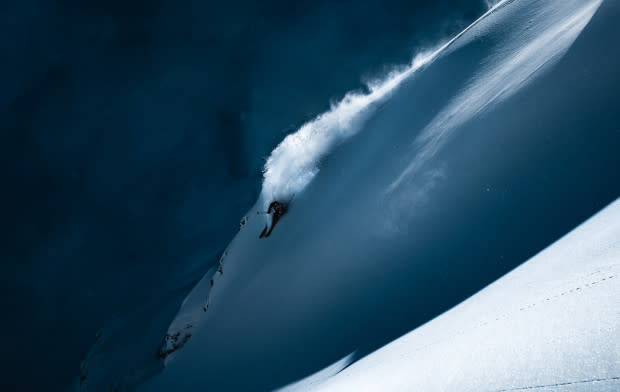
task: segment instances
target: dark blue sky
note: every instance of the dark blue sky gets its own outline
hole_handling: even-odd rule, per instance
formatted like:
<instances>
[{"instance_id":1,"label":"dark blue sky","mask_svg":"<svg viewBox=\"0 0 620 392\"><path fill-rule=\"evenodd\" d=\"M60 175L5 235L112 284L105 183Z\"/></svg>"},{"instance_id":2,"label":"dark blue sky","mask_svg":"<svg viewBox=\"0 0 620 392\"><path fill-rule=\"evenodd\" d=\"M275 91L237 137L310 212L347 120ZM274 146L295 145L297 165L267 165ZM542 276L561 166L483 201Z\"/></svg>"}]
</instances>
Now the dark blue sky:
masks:
<instances>
[{"instance_id":1,"label":"dark blue sky","mask_svg":"<svg viewBox=\"0 0 620 392\"><path fill-rule=\"evenodd\" d=\"M17 390L59 390L78 374L79 364L93 341L96 331L112 319L178 288L178 276L199 259L195 280L212 263L234 233L238 220L254 201L260 186L261 157L267 155L283 136L328 107L329 101L363 85L361 79L385 74L391 65L407 63L417 48L433 44L461 29L484 11L484 1L456 0L382 1L231 2L211 4L200 1L89 1L23 1L0 6L0 44L2 87L0 94L0 114L3 191L2 259L4 264L0 291L4 313L1 331L5 337L1 368L2 385Z\"/></svg>"}]
</instances>

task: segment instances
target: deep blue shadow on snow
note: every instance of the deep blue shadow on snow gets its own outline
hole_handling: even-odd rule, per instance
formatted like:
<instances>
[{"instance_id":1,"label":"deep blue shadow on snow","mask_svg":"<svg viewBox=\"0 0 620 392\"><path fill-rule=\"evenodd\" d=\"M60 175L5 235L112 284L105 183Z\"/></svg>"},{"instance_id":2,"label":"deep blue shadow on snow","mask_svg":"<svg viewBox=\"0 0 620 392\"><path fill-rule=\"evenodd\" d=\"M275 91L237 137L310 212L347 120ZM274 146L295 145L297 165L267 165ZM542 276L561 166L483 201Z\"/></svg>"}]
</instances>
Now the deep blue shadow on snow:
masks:
<instances>
[{"instance_id":1,"label":"deep blue shadow on snow","mask_svg":"<svg viewBox=\"0 0 620 392\"><path fill-rule=\"evenodd\" d=\"M0 48L3 76L0 111L3 193L3 271L0 289L5 318L1 330L6 339L1 374L5 388L28 390L59 390L79 375L79 363L94 342L98 329L114 330L126 320L141 320L126 329L136 335L145 319L125 316L145 313L156 303L166 303L154 316L162 330L187 291L217 257L237 229L238 218L254 203L260 186L261 160L286 134L328 107L329 100L361 86L360 77L385 74L384 66L408 62L413 49L455 32L482 12L482 2L443 1L339 3L321 2L215 5L202 2L83 2L67 1L51 3L24 1L5 6L0 14Z\"/></svg>"}]
</instances>

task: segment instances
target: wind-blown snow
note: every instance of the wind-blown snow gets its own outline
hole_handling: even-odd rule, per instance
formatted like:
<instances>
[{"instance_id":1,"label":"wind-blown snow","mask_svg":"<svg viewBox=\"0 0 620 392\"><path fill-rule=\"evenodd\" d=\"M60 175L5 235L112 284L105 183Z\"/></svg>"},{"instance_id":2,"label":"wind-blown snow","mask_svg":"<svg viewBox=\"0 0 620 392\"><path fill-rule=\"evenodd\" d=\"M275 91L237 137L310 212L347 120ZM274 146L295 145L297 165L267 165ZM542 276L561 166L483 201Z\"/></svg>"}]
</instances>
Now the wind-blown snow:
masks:
<instances>
[{"instance_id":1,"label":"wind-blown snow","mask_svg":"<svg viewBox=\"0 0 620 392\"><path fill-rule=\"evenodd\" d=\"M483 63L485 64L458 96L431 121L413 143L412 150L413 159L403 171L389 186L388 192L393 191L408 177L417 171L436 154L450 137L464 122L506 99L531 82L546 69L561 58L581 32L603 0L586 1L582 0L560 0L564 3L573 3L568 6L560 7L553 1L543 2L542 6L533 13L528 21L533 27L524 33L522 29L515 29L504 42L504 46L497 48Z\"/></svg>"},{"instance_id":2,"label":"wind-blown snow","mask_svg":"<svg viewBox=\"0 0 620 392\"><path fill-rule=\"evenodd\" d=\"M287 136L272 152L265 165L261 199L265 205L274 200L290 200L307 186L318 173L321 159L330 153L335 146L359 132L364 123L387 97L396 90L403 81L415 74L417 70L430 63L473 26L508 0L501 0L488 5L490 9L467 29L445 43L430 50L423 51L416 55L409 66L390 73L386 79L368 83L369 94L350 92L339 102L333 105L329 111L322 114L313 120L305 124L296 132Z\"/></svg>"},{"instance_id":3,"label":"wind-blown snow","mask_svg":"<svg viewBox=\"0 0 620 392\"><path fill-rule=\"evenodd\" d=\"M534 26L524 34L522 29L515 29L510 37L484 61L485 66L474 76L462 93L453 100L425 129L412 146L412 153L415 157L390 185L387 191L391 192L409 176L435 155L456 128L469 119L507 98L532 81L536 75L547 69L565 53L598 8L603 0L582 1L578 0L565 0L570 6L558 7L555 1L546 2L533 12L528 23ZM443 45L416 55L409 66L388 76L385 80L369 84L369 94L352 92L330 109L285 138L272 152L265 165L264 178L261 199L265 205L274 200L289 200L304 189L318 173L320 161L338 144L356 134L378 106L404 81L422 67L430 63L461 36L498 8L506 4L506 0L489 4L490 10L467 29Z\"/></svg>"},{"instance_id":4,"label":"wind-blown snow","mask_svg":"<svg viewBox=\"0 0 620 392\"><path fill-rule=\"evenodd\" d=\"M489 9L497 5L500 1L501 0L485 0L486 4Z\"/></svg>"},{"instance_id":5,"label":"wind-blown snow","mask_svg":"<svg viewBox=\"0 0 620 392\"><path fill-rule=\"evenodd\" d=\"M446 46L444 45L436 49L418 54L413 60L410 66L405 69L391 73L385 80L368 84L369 94L350 92L329 110L303 126L296 132L287 136L272 152L265 165L263 186L261 196L263 202L267 204L274 200L290 200L298 193L302 191L318 172L320 160L328 154L339 143L356 134L381 101L388 97L401 82L423 66L429 63Z\"/></svg>"},{"instance_id":6,"label":"wind-blown snow","mask_svg":"<svg viewBox=\"0 0 620 392\"><path fill-rule=\"evenodd\" d=\"M447 390L461 390L460 385L486 387L473 390L496 390L616 377L617 345L605 344L618 332L617 285L604 272L614 268L608 257L618 257L616 247L598 255L589 245L609 245L607 234L617 237L617 225L581 234L553 258L538 256L515 274L458 307L446 321L433 322L433 328L416 328L456 305L536 253L617 196L620 188L609 189L609 183L618 183L620 137L615 132L620 121L615 94L620 88L617 72L619 3L592 0L513 0L500 3L453 40L422 58L420 67L409 67L371 88L369 94L352 95L284 141L268 159L262 196L223 255L219 270L206 275L182 305L164 343L165 369L141 386L142 391L197 390L246 391L333 385L323 378L341 370L351 352L363 357L414 329L415 348L430 355L418 355L407 346L380 366L362 368L388 375L390 366L403 370L392 378L397 387L408 383L407 374L426 368L428 391L454 381ZM288 198L303 189L268 239L257 238L265 224L259 212L273 198ZM421 169L403 173L425 144L431 144ZM354 363L332 378L340 386L348 385L343 376L358 368ZM426 200L412 209L408 202L418 197ZM617 202L607 215L617 221ZM602 37L614 42L602 46ZM604 193L595 203L591 196ZM385 230L388 220L395 230ZM401 175L403 179L386 192Z\"/></svg>"}]
</instances>

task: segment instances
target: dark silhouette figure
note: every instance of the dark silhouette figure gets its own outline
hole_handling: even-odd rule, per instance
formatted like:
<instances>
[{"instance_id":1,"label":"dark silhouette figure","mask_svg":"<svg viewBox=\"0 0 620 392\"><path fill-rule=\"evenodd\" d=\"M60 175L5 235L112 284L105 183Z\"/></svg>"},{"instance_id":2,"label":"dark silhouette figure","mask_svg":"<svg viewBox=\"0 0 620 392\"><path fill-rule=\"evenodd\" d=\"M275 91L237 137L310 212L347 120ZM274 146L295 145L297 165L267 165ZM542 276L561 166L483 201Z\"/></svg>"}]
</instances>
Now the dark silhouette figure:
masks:
<instances>
[{"instance_id":1,"label":"dark silhouette figure","mask_svg":"<svg viewBox=\"0 0 620 392\"><path fill-rule=\"evenodd\" d=\"M270 204L268 209L267 214L271 214L272 217L271 221L271 225L267 224L265 226L259 237L259 238L268 237L271 233L279 220L286 211L286 207L280 202L275 201Z\"/></svg>"}]
</instances>

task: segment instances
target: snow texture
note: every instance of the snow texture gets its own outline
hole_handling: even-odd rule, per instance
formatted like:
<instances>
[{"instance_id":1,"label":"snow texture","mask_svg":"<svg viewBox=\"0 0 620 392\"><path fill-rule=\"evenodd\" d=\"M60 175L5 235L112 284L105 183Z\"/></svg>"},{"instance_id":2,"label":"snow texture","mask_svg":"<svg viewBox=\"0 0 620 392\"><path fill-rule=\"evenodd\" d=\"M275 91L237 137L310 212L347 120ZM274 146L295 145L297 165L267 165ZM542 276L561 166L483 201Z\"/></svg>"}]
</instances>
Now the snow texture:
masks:
<instances>
[{"instance_id":1,"label":"snow texture","mask_svg":"<svg viewBox=\"0 0 620 392\"><path fill-rule=\"evenodd\" d=\"M299 388L295 391L456 391L615 391L620 390L620 198L611 205L527 262L456 307L419 328L362 359L316 388Z\"/></svg>"},{"instance_id":2,"label":"snow texture","mask_svg":"<svg viewBox=\"0 0 620 392\"><path fill-rule=\"evenodd\" d=\"M266 207L271 200L290 200L305 188L319 171L318 167L322 159L327 155L340 143L356 134L374 112L399 86L403 81L410 77L423 67L431 62L467 31L466 30L447 42L429 50L423 51L416 55L409 66L394 71L383 80L374 81L368 84L368 93L351 92L329 110L303 126L296 132L286 137L274 150L266 162L264 172L264 180L261 198ZM499 4L488 4L490 10L473 24L474 25L495 10Z\"/></svg>"},{"instance_id":3,"label":"snow texture","mask_svg":"<svg viewBox=\"0 0 620 392\"><path fill-rule=\"evenodd\" d=\"M540 163L564 158L562 169L583 158L574 152L618 122L613 85L620 89L616 69L618 2L595 0L503 0L455 38L413 61L413 65L370 87L368 94L353 94L282 142L267 161L262 196L244 219L240 231L224 253L217 270L209 272L186 299L166 335L159 353L165 369L140 386L143 391L196 390L232 391L322 388L337 390L517 390L525 388L546 390L618 389L618 247L620 209L617 202L587 224L512 273L439 318L371 355L376 350L455 306L556 239L538 227L547 219L562 220L562 215L572 216L560 236L588 216L576 217L564 205L570 196L554 193L547 204L545 194L529 200L531 193L548 192L570 180L576 195L590 173L545 172ZM266 221L262 212L272 199L295 199L268 239L257 238ZM600 46L603 35L614 43ZM330 376L362 357L335 377ZM618 158L605 157L613 165Z\"/></svg>"},{"instance_id":4,"label":"snow texture","mask_svg":"<svg viewBox=\"0 0 620 392\"><path fill-rule=\"evenodd\" d=\"M365 94L353 92L346 95L343 100L332 106L331 110L320 115L315 119L304 125L296 132L286 137L273 151L265 163L263 188L261 195L265 207L273 200L280 200L287 201L291 200L306 187L319 171L318 167L321 160L327 155L340 143L354 135L361 129L364 123L378 107L402 81L430 62L444 49L446 44L436 49L421 53L414 58L411 65L403 70L393 72L384 80L374 82L368 85L369 93Z\"/></svg>"},{"instance_id":5,"label":"snow texture","mask_svg":"<svg viewBox=\"0 0 620 392\"><path fill-rule=\"evenodd\" d=\"M277 392L291 392L295 391L306 390L320 384L331 377L335 376L350 364L355 359L355 353L353 352L326 368L314 374L294 383L288 385L282 388L277 389Z\"/></svg>"}]
</instances>

